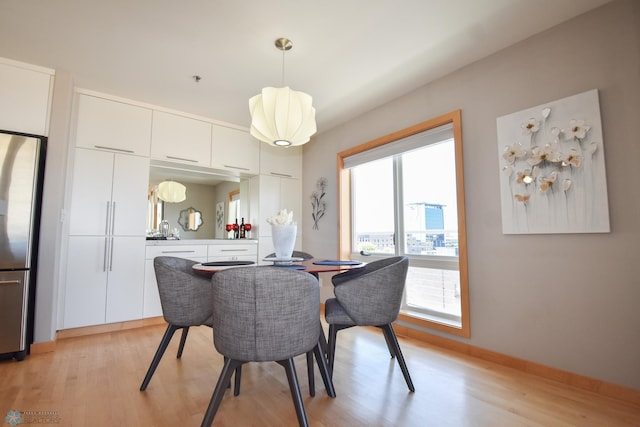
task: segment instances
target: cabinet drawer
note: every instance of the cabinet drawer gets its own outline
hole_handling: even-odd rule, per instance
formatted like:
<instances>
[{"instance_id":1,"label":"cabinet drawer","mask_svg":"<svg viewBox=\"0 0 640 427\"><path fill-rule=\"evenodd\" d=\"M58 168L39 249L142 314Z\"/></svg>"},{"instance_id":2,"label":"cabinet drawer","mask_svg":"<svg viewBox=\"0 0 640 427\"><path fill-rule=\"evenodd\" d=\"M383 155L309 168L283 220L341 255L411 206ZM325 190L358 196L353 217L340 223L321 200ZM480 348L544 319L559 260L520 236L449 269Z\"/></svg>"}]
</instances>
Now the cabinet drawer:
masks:
<instances>
[{"instance_id":1,"label":"cabinet drawer","mask_svg":"<svg viewBox=\"0 0 640 427\"><path fill-rule=\"evenodd\" d=\"M171 256L190 259L195 258L207 258L207 245L172 245L170 246L146 246L146 259L152 259L158 256Z\"/></svg>"},{"instance_id":2,"label":"cabinet drawer","mask_svg":"<svg viewBox=\"0 0 640 427\"><path fill-rule=\"evenodd\" d=\"M238 257L245 256L249 256L252 258L248 260L254 260L257 255L257 245L253 244L241 244L227 245L221 244L223 245L208 245L208 257L228 257L233 256ZM235 260L241 260L241 258L232 258Z\"/></svg>"}]
</instances>

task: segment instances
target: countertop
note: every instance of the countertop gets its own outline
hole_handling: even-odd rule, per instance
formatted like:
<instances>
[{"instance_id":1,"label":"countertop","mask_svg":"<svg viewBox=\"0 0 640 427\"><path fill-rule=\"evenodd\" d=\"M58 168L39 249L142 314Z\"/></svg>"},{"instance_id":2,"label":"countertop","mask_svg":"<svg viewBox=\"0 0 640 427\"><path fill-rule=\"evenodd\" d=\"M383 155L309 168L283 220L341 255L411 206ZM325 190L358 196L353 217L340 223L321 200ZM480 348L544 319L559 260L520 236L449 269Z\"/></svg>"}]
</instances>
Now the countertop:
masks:
<instances>
[{"instance_id":1,"label":"countertop","mask_svg":"<svg viewBox=\"0 0 640 427\"><path fill-rule=\"evenodd\" d=\"M183 239L179 240L146 240L146 246L169 246L192 245L218 245L249 244L253 244L257 245L258 241L255 239Z\"/></svg>"}]
</instances>

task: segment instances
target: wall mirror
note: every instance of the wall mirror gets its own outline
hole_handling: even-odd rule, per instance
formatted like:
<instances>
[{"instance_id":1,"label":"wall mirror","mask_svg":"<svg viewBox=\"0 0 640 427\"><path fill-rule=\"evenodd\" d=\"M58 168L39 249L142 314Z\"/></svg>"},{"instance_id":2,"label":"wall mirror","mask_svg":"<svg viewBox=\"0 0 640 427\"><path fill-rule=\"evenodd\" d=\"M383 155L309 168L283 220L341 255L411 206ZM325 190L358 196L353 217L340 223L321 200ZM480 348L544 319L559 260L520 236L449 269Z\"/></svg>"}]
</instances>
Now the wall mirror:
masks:
<instances>
[{"instance_id":1,"label":"wall mirror","mask_svg":"<svg viewBox=\"0 0 640 427\"><path fill-rule=\"evenodd\" d=\"M228 175L208 168L200 168L152 160L150 167L148 205L147 235L154 235L163 219L168 220L170 230L177 230L180 239L204 239L227 238L228 234L225 230L225 223L235 221L235 213L248 218L249 206L248 178ZM170 203L159 200L155 190L157 184L166 180L173 180L186 186L186 199L178 203ZM230 204L229 195L232 191L240 212L234 211L234 216L230 216Z\"/></svg>"},{"instance_id":2,"label":"wall mirror","mask_svg":"<svg viewBox=\"0 0 640 427\"><path fill-rule=\"evenodd\" d=\"M197 231L203 223L202 214L201 212L190 206L189 208L181 210L177 221L184 231Z\"/></svg>"}]
</instances>

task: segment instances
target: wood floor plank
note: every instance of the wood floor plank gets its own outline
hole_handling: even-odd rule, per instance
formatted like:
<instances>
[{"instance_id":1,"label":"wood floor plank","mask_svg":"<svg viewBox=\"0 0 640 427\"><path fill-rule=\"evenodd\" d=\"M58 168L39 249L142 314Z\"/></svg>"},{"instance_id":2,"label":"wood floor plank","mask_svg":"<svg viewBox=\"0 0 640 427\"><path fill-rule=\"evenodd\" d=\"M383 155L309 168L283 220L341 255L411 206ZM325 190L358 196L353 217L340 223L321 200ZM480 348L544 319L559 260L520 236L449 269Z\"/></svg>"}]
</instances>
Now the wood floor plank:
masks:
<instances>
[{"instance_id":1,"label":"wood floor plank","mask_svg":"<svg viewBox=\"0 0 640 427\"><path fill-rule=\"evenodd\" d=\"M391 359L380 331L364 328L353 328L338 333L334 376L337 398L329 398L324 391L320 374L316 371L316 396L310 398L304 356L296 358L296 367L306 410L311 425L320 427L363 426L464 426L542 426L546 427L583 426L640 426L640 407L489 362L406 338L399 338L416 390L415 394L409 392L397 363ZM74 337L58 340L55 352L29 355L23 362L0 361L0 417L10 410L29 411L56 411L62 426L199 426L221 369L223 358L214 351L210 327L191 328L182 358L176 359L179 335L174 337L146 391L140 392L139 387L166 326L156 325L137 329L126 329L95 335ZM236 398L228 389L215 420L214 426L296 426L297 421L284 369L276 363L255 363L244 365L241 394Z\"/></svg>"}]
</instances>

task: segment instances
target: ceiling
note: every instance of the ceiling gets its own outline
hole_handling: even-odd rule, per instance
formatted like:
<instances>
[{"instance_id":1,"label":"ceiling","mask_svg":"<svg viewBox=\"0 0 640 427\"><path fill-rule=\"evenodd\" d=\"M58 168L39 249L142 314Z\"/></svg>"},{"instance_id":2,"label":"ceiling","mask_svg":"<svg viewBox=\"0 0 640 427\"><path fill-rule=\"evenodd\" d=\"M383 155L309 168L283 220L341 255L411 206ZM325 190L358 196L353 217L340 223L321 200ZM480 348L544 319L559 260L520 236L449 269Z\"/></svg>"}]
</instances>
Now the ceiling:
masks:
<instances>
[{"instance_id":1,"label":"ceiling","mask_svg":"<svg viewBox=\"0 0 640 427\"><path fill-rule=\"evenodd\" d=\"M250 125L248 100L265 86L282 86L282 53L273 46L277 37L291 38L294 46L284 57L284 84L313 96L319 134L461 67L609 1L605 0L339 0L308 1L300 0L238 0L232 1L210 0L1 0L0 5L0 56L55 69L70 74L76 86L162 106L246 127ZM193 75L201 76L200 82L194 82Z\"/></svg>"}]
</instances>

